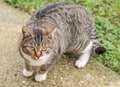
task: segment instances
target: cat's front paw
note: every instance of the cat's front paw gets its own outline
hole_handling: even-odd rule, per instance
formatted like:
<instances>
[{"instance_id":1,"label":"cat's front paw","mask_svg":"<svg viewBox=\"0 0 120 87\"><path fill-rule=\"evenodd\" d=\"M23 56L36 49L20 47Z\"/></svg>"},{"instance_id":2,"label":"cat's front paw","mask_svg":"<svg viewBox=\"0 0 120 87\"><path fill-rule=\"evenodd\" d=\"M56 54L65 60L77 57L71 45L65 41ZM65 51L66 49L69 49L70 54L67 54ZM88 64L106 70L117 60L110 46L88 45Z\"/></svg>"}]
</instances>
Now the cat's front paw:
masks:
<instances>
[{"instance_id":1,"label":"cat's front paw","mask_svg":"<svg viewBox=\"0 0 120 87\"><path fill-rule=\"evenodd\" d=\"M75 64L76 67L79 68L83 68L86 64L86 62L79 60L77 60Z\"/></svg>"},{"instance_id":2,"label":"cat's front paw","mask_svg":"<svg viewBox=\"0 0 120 87\"><path fill-rule=\"evenodd\" d=\"M45 74L36 74L35 77L35 81L40 82L45 80L47 75L47 73L43 73Z\"/></svg>"},{"instance_id":3,"label":"cat's front paw","mask_svg":"<svg viewBox=\"0 0 120 87\"><path fill-rule=\"evenodd\" d=\"M33 72L32 70L32 72L28 71L24 68L23 71L23 76L28 77L32 76Z\"/></svg>"}]
</instances>

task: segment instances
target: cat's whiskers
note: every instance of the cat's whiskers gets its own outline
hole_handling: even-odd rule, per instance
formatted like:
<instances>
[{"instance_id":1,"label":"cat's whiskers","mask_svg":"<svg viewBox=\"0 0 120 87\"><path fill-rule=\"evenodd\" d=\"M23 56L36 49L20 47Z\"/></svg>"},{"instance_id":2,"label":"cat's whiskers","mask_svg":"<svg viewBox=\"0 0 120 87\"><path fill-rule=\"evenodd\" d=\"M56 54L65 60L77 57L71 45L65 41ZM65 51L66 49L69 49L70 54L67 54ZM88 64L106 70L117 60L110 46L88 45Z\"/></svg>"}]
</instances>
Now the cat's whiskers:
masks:
<instances>
[{"instance_id":1,"label":"cat's whiskers","mask_svg":"<svg viewBox=\"0 0 120 87\"><path fill-rule=\"evenodd\" d=\"M43 55L36 60L34 59L30 56L26 54L22 51L22 47L21 50L20 49L22 56L23 54L24 59L27 59L28 60L30 65L35 66L40 66L44 64L45 64L48 59L50 55L50 54L43 53Z\"/></svg>"}]
</instances>

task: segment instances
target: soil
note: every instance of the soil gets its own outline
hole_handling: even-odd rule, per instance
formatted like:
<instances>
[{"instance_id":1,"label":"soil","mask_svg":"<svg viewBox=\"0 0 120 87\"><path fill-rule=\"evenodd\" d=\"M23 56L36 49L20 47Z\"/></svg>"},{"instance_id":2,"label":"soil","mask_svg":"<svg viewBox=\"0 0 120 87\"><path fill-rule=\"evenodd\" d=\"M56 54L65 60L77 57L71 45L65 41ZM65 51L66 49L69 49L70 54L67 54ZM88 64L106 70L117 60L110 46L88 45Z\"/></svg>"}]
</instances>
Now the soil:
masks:
<instances>
[{"instance_id":1,"label":"soil","mask_svg":"<svg viewBox=\"0 0 120 87\"><path fill-rule=\"evenodd\" d=\"M23 77L22 72L23 67L24 69L24 61L19 54L17 48L17 44L19 36L21 32L21 28L26 22L29 18L30 16L27 14L23 12L19 11L19 9L16 9L8 5L1 1L0 2L0 87L120 87L120 75L117 75L115 72L108 68L97 62L95 58L91 58L88 64L82 69L77 69L74 65L74 63L76 59L74 55L63 56L59 62L54 66L48 74L47 79L44 81L39 83L34 81L34 74L32 77L28 78Z\"/></svg>"}]
</instances>

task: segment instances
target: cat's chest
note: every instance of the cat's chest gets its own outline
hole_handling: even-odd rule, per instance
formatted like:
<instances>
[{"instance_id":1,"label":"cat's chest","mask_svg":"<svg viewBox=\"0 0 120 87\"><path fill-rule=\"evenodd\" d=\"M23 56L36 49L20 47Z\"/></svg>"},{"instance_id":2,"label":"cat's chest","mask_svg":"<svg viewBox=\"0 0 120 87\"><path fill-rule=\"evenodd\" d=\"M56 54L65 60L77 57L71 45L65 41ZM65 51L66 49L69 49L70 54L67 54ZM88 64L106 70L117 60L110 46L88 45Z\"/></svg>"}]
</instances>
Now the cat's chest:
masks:
<instances>
[{"instance_id":1,"label":"cat's chest","mask_svg":"<svg viewBox=\"0 0 120 87\"><path fill-rule=\"evenodd\" d=\"M26 54L25 55L22 51L22 55L24 56L25 60L27 60L30 65L35 66L40 66L44 64L46 64L46 63L49 58L50 54L45 54L42 56L37 60L32 59L31 57Z\"/></svg>"},{"instance_id":2,"label":"cat's chest","mask_svg":"<svg viewBox=\"0 0 120 87\"><path fill-rule=\"evenodd\" d=\"M47 61L49 57L49 55L45 55L41 57L37 60L29 59L28 60L30 65L35 66L40 66L46 64Z\"/></svg>"}]
</instances>

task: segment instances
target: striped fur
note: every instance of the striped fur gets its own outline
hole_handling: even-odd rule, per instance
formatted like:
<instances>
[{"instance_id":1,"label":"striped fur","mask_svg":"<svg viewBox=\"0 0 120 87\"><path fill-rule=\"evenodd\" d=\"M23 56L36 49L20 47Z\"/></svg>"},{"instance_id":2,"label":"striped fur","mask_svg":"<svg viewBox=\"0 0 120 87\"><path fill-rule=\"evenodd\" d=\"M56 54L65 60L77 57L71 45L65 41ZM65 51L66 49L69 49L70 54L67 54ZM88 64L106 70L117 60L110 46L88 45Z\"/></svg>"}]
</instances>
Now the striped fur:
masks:
<instances>
[{"instance_id":1,"label":"striped fur","mask_svg":"<svg viewBox=\"0 0 120 87\"><path fill-rule=\"evenodd\" d=\"M41 11L39 11L33 16L32 16L30 21L27 25L27 27L33 28L36 27L45 28L43 29L50 28L57 28L62 34L68 32L65 37L71 38L71 36L73 40L77 40L73 42L68 41L69 43L69 45L73 45L75 46L71 46L75 49L76 47L76 50L81 50L79 49L83 50L87 45L90 40L92 40L94 44L93 48L93 52L95 55L95 49L100 46L98 41L98 37L96 31L94 20L93 18L85 8L81 5L70 3L60 3L52 5L51 5L47 7ZM83 37L81 38L78 37ZM79 38L79 42L78 40Z\"/></svg>"},{"instance_id":2,"label":"striped fur","mask_svg":"<svg viewBox=\"0 0 120 87\"><path fill-rule=\"evenodd\" d=\"M44 54L50 54L50 56L46 61L44 65L46 66L44 70L44 71L47 70L51 66L56 63L57 59L58 60L62 54L68 51L71 51L79 54L79 55L87 48L85 47L92 48L93 53L101 54L101 53L105 52L105 48L99 46L98 37L96 31L94 20L93 18L90 14L85 8L84 6L78 4L63 2L65 3L60 3L48 6L42 10L37 12L37 13L32 16L29 21L26 25L25 28L27 29L23 29L23 33L22 38L20 42L21 43L19 49L20 47L20 52L23 57L25 56L23 55L26 54L32 58L33 58L35 54L40 57L41 56L43 52L41 52L41 44L45 44L46 47L50 49L49 50L48 53L44 52L46 53ZM31 45L35 48L36 46L38 50L38 54L36 54L36 52L31 51L27 49L25 53L24 46L26 46L27 45ZM92 47L88 47L90 43L92 43ZM35 44L30 44L31 41L35 42L33 43ZM90 48L89 50L90 52L86 51L86 52L91 53L91 50ZM25 39L26 33L28 37L26 38ZM26 59L29 61L28 58ZM29 62L27 63L30 64ZM89 57L88 55L87 57ZM78 62L80 62L79 60ZM32 66L34 66L33 64ZM40 67L42 67L41 65ZM36 44L38 45L35 45ZM21 52L22 51L24 52ZM29 69L28 70L29 72Z\"/></svg>"}]
</instances>

